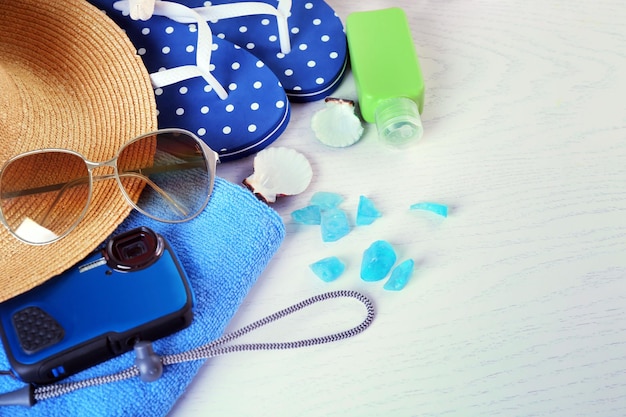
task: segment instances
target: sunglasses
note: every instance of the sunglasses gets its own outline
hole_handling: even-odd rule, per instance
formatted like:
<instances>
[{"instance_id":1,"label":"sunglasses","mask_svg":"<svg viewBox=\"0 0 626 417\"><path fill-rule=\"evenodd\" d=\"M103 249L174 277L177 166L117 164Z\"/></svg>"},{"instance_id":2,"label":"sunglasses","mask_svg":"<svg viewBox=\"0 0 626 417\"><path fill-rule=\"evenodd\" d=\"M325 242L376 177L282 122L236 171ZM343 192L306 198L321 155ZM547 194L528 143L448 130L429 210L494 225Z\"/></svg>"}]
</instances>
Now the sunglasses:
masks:
<instances>
[{"instance_id":1,"label":"sunglasses","mask_svg":"<svg viewBox=\"0 0 626 417\"><path fill-rule=\"evenodd\" d=\"M15 156L5 163L0 172L0 220L16 238L26 243L37 245L52 243L68 235L83 220L91 200L94 181L115 179L127 202L138 211L155 220L170 223L184 222L196 216L207 206L213 187L218 156L204 142L188 131L177 129L163 129L137 137L124 145L112 159L98 163L90 161L77 152L61 149L46 149L31 151ZM111 167L113 172L105 175L94 175L93 170L100 167Z\"/></svg>"}]
</instances>

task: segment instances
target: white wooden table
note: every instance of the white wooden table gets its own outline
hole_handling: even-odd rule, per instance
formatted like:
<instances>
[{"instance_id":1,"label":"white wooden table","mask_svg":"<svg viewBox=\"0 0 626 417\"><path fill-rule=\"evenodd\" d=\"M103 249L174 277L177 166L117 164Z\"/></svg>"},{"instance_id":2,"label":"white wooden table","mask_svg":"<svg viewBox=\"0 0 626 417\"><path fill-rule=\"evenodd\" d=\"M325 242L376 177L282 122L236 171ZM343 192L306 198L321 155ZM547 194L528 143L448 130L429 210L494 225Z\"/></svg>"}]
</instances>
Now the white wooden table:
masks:
<instances>
[{"instance_id":1,"label":"white wooden table","mask_svg":"<svg viewBox=\"0 0 626 417\"><path fill-rule=\"evenodd\" d=\"M314 167L314 179L305 194L280 200L274 206L286 223L287 236L278 254L258 281L230 325L230 331L314 294L337 289L357 289L375 300L378 314L372 327L359 336L338 343L291 351L240 353L209 360L171 413L172 417L199 416L343 417L348 416L504 416L626 416L626 7L622 1L464 0L451 1L385 0L352 1L328 0L343 20L353 11L399 6L407 11L427 88L423 118L425 135L418 144L402 152L383 146L370 124L362 141L346 149L328 148L316 140L309 126L313 113L325 105L321 102L293 106L292 123L274 145L291 147L305 154ZM349 235L335 243L323 243L317 227L296 225L289 213L306 205L316 191L336 192L346 197L342 207L353 216L360 194L371 198L384 215L370 226L354 228ZM325 334L358 323L363 316L357 304L332 302L250 335L245 341L279 341ZM417 268L408 286L401 293L382 290L383 282L367 283L358 278L362 252L370 243L383 238L395 247L399 260L414 258ZM347 270L336 282L324 283L311 273L308 264L333 254L347 262ZM252 157L218 167L218 175L237 183L252 172ZM452 211L447 219L407 209L419 200L448 204ZM349 74L334 97L356 98L353 79Z\"/></svg>"}]
</instances>

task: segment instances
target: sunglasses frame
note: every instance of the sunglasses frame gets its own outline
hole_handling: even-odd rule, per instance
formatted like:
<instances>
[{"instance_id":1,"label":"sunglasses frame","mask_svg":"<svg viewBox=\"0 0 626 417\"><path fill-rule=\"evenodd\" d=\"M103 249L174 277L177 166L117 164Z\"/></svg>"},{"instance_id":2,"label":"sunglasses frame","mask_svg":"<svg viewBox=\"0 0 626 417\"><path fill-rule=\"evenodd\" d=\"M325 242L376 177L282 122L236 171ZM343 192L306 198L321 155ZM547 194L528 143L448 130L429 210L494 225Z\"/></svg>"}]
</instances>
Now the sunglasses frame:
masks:
<instances>
[{"instance_id":1,"label":"sunglasses frame","mask_svg":"<svg viewBox=\"0 0 626 417\"><path fill-rule=\"evenodd\" d=\"M0 185L5 169L14 161L27 156L49 152L64 153L76 156L83 160L87 168L89 183L89 189L86 203L81 213L67 231L53 239L41 242L32 242L21 237L12 230L5 217L0 203L0 220L10 233L19 240L27 244L40 246L50 244L60 240L70 234L86 216L93 196L94 170L101 167L109 167L113 168L113 173L95 177L96 180L106 180L115 178L118 187L128 204L137 211L150 218L165 223L180 223L188 221L199 215L206 207L211 196L215 182L216 168L219 158L218 154L194 134L186 130L177 128L166 128L143 134L132 139L122 145L111 159L100 162L91 161L76 151L60 148L48 148L28 151L14 156L5 162L0 170ZM161 219L150 214L141 208L131 199L123 185L119 173L117 163L120 154L130 145L147 137L156 136L163 134L176 134L176 133L188 136L196 142L199 146L207 165L207 174L209 175L208 192L198 211L183 219L175 220Z\"/></svg>"}]
</instances>

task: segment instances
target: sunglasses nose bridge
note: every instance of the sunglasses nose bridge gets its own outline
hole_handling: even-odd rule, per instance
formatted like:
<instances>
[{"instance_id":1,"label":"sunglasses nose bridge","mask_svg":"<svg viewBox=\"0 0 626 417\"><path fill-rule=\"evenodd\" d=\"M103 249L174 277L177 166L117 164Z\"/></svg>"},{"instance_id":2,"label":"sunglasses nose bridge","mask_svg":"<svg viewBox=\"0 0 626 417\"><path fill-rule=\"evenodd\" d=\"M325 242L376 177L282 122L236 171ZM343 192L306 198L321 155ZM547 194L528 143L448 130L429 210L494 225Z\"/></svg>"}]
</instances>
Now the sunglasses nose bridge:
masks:
<instances>
[{"instance_id":1,"label":"sunglasses nose bridge","mask_svg":"<svg viewBox=\"0 0 626 417\"><path fill-rule=\"evenodd\" d=\"M94 179L101 179L114 178L117 172L116 157L109 160L101 162L96 162L85 160L85 162L91 174Z\"/></svg>"}]
</instances>

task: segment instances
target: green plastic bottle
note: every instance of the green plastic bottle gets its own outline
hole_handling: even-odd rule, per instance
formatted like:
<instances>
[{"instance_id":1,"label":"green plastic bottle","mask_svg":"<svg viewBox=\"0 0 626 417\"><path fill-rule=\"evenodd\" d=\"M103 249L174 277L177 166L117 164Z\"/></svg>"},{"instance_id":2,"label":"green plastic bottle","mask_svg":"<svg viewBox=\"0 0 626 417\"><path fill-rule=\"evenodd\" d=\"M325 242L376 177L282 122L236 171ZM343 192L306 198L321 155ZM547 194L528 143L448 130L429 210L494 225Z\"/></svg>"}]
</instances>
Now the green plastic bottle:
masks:
<instances>
[{"instance_id":1,"label":"green plastic bottle","mask_svg":"<svg viewBox=\"0 0 626 417\"><path fill-rule=\"evenodd\" d=\"M346 19L346 29L352 70L356 84L361 112L365 122L376 123L379 136L385 142L399 146L420 138L423 132L420 114L423 110L424 94L425 88L415 48L405 12L399 8L395 7L386 9L351 13Z\"/></svg>"}]
</instances>

